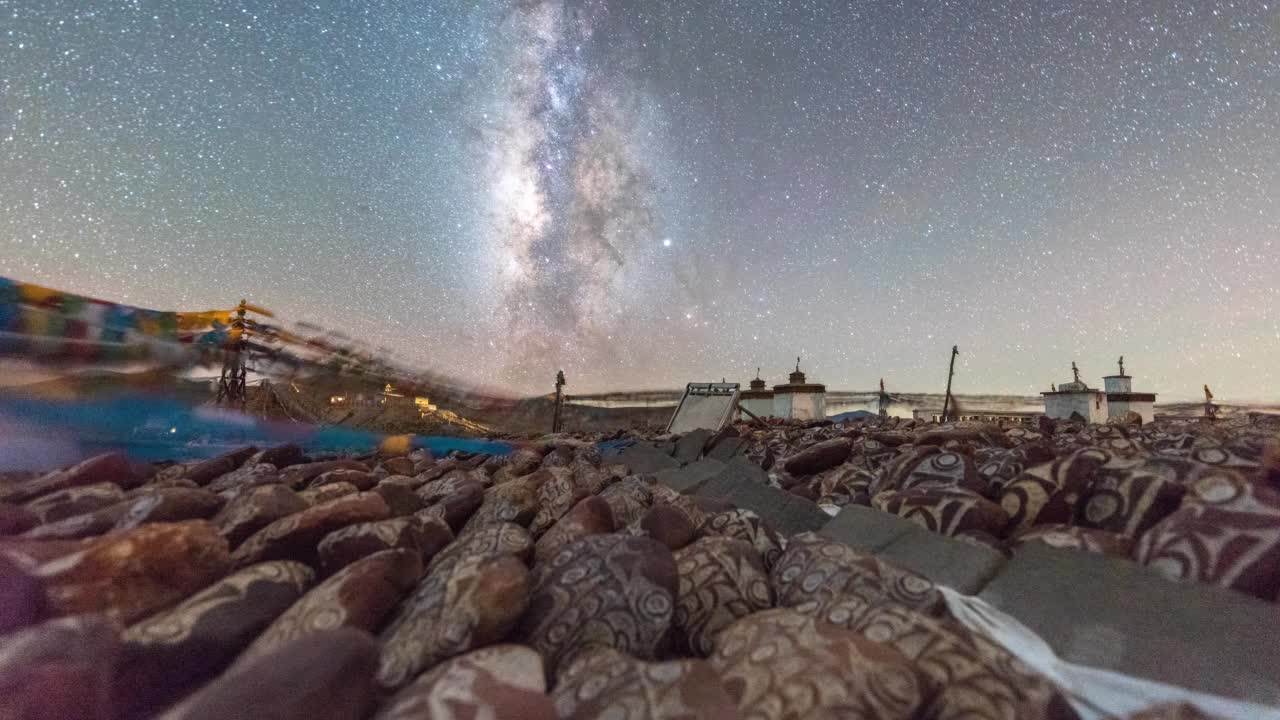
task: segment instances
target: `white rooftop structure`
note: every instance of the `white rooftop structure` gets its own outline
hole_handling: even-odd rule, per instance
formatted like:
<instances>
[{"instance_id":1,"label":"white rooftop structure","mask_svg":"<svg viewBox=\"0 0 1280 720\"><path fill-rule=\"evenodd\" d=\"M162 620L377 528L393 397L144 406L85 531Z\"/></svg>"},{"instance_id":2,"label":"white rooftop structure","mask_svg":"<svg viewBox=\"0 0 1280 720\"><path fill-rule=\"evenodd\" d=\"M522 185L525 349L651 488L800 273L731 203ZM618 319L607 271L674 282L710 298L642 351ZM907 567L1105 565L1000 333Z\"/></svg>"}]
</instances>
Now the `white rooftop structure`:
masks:
<instances>
[{"instance_id":1,"label":"white rooftop structure","mask_svg":"<svg viewBox=\"0 0 1280 720\"><path fill-rule=\"evenodd\" d=\"M1154 406L1156 395L1152 393L1134 392L1132 388L1132 376L1125 374L1124 359L1122 355L1118 360L1119 370L1119 375L1104 376L1104 387L1107 397L1109 417L1121 417L1132 410L1141 416L1144 423L1154 421Z\"/></svg>"},{"instance_id":2,"label":"white rooftop structure","mask_svg":"<svg viewBox=\"0 0 1280 720\"><path fill-rule=\"evenodd\" d=\"M1045 403L1045 416L1056 419L1070 419L1076 415L1090 424L1105 423L1109 416L1107 393L1094 388L1090 388L1080 379L1078 366L1072 361L1073 381L1056 386L1052 391L1041 393Z\"/></svg>"},{"instance_id":3,"label":"white rooftop structure","mask_svg":"<svg viewBox=\"0 0 1280 720\"><path fill-rule=\"evenodd\" d=\"M773 409L771 414L776 417L798 419L821 419L826 417L825 385L816 383L807 383L805 375L800 369L800 358L797 356L796 369L789 376L788 383L773 386Z\"/></svg>"}]
</instances>

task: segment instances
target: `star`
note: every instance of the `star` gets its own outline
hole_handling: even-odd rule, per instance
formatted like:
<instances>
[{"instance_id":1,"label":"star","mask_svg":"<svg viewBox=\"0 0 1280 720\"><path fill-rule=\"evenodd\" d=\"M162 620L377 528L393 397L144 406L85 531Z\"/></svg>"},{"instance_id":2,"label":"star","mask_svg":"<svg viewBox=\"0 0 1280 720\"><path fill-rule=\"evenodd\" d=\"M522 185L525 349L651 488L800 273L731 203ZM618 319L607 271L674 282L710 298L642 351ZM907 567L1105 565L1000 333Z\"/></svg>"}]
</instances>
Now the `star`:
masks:
<instances>
[{"instance_id":1,"label":"star","mask_svg":"<svg viewBox=\"0 0 1280 720\"><path fill-rule=\"evenodd\" d=\"M544 393L562 368L578 392L679 387L696 379L785 378L802 348L809 377L837 390L876 388L880 377L905 392L939 392L952 344L965 351L954 382L960 392L1034 395L1060 378L1064 359L1102 368L1122 353L1161 399L1195 399L1206 381L1227 399L1267 399L1279 385L1280 291L1273 279L1280 232L1280 116L1275 4L1206 0L1175 7L1143 0L972 3L796 2L778 6L750 1L701 6L674 0L450 0L403 4L294 3L275 0L175 4L163 12L121 2L86 10L41 0L8 0L0 43L0 275L157 309L226 308L245 296L286 318L335 329L413 365L515 393Z\"/></svg>"}]
</instances>

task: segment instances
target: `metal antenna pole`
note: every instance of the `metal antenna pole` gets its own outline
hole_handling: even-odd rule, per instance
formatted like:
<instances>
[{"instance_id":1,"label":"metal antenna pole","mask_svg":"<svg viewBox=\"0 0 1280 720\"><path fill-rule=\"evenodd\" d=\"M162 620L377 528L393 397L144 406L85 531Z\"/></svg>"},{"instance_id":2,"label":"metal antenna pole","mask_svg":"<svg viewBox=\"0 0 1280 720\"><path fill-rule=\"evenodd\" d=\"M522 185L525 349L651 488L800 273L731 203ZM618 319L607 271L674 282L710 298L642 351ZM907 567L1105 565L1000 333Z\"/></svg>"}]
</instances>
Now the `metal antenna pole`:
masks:
<instances>
[{"instance_id":1,"label":"metal antenna pole","mask_svg":"<svg viewBox=\"0 0 1280 720\"><path fill-rule=\"evenodd\" d=\"M958 354L958 346L953 346L950 361L950 366L946 389L942 419L944 423L948 421L951 396L951 385L954 374L954 367L955 359Z\"/></svg>"}]
</instances>

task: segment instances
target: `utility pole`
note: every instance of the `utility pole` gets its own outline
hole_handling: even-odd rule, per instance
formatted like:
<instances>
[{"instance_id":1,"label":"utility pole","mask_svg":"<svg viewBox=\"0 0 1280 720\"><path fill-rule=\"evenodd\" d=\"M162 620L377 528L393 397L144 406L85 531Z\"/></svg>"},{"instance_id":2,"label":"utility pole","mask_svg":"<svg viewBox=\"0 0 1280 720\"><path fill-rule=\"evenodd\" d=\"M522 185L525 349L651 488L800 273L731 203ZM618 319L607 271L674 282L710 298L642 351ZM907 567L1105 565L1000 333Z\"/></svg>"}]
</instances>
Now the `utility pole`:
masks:
<instances>
[{"instance_id":1,"label":"utility pole","mask_svg":"<svg viewBox=\"0 0 1280 720\"><path fill-rule=\"evenodd\" d=\"M950 366L947 383L942 416L942 420L944 423L948 421L951 398L951 385L954 374L954 369L955 359L958 354L958 346L953 346L950 361Z\"/></svg>"},{"instance_id":2,"label":"utility pole","mask_svg":"<svg viewBox=\"0 0 1280 720\"><path fill-rule=\"evenodd\" d=\"M236 310L231 322L230 340L224 350L224 361L220 378L216 403L221 404L225 401L229 404L237 404L243 407L247 398L246 384L247 374L244 357L247 303L243 298Z\"/></svg>"},{"instance_id":3,"label":"utility pole","mask_svg":"<svg viewBox=\"0 0 1280 720\"><path fill-rule=\"evenodd\" d=\"M560 432L562 420L562 403L563 399L562 390L563 386L567 384L562 369L557 372L555 388L556 392L552 432L556 433Z\"/></svg>"}]
</instances>

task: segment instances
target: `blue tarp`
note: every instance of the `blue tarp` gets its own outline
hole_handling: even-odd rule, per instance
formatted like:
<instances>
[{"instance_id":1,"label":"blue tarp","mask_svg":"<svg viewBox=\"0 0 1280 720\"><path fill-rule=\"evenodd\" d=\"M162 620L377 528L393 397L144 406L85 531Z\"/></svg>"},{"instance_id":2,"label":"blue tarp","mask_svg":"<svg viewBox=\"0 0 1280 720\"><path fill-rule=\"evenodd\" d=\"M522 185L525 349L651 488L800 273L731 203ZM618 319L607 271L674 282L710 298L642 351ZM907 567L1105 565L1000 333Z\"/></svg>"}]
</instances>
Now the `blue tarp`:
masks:
<instances>
[{"instance_id":1,"label":"blue tarp","mask_svg":"<svg viewBox=\"0 0 1280 720\"><path fill-rule=\"evenodd\" d=\"M137 461L184 460L211 457L246 444L263 447L294 442L309 452L367 452L376 448L386 436L368 431L339 427L321 427L290 423L269 422L222 408L190 407L166 398L143 394L121 394L94 400L62 401L16 395L0 395L0 470L46 469L106 451L122 451ZM504 455L513 451L510 443L462 438L413 436L412 445L440 456L452 451Z\"/></svg>"}]
</instances>

